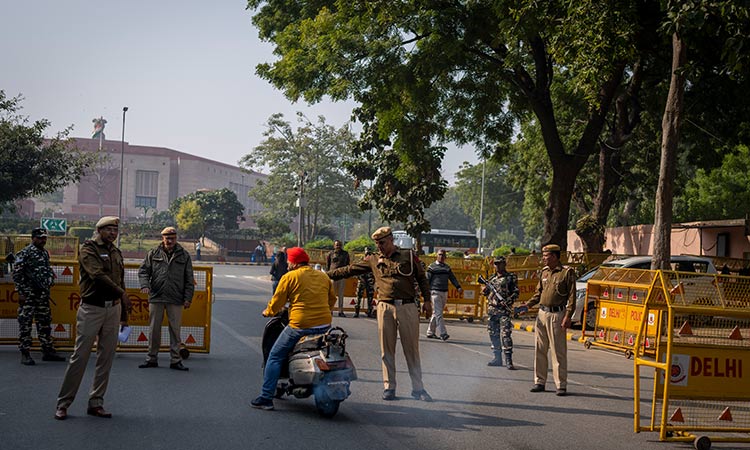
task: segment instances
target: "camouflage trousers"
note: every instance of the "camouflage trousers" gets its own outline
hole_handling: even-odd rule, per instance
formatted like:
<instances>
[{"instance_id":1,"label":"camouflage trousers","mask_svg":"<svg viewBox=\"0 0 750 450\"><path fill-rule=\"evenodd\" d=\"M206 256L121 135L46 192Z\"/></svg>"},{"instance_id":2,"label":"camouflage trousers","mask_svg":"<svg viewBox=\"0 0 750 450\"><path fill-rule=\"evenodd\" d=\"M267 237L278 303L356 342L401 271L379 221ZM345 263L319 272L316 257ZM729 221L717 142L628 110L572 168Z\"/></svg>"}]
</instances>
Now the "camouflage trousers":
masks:
<instances>
[{"instance_id":1,"label":"camouflage trousers","mask_svg":"<svg viewBox=\"0 0 750 450\"><path fill-rule=\"evenodd\" d=\"M513 347L513 343L511 335L513 326L510 316L505 314L497 314L495 315L490 315L488 321L488 330L493 350L497 352L502 351L507 355L512 354Z\"/></svg>"},{"instance_id":2,"label":"camouflage trousers","mask_svg":"<svg viewBox=\"0 0 750 450\"><path fill-rule=\"evenodd\" d=\"M357 313L361 308L361 304L363 297L366 292L367 302L367 310L368 312L372 311L372 305L374 294L374 287L368 283L358 280L356 293L357 301L355 309Z\"/></svg>"},{"instance_id":3,"label":"camouflage trousers","mask_svg":"<svg viewBox=\"0 0 750 450\"><path fill-rule=\"evenodd\" d=\"M43 351L48 352L53 351L53 344L51 336L51 312L48 299L44 298L27 298L24 305L19 307L18 311L19 333L19 350L24 351L28 351L32 344L32 322L36 321L38 337Z\"/></svg>"}]
</instances>

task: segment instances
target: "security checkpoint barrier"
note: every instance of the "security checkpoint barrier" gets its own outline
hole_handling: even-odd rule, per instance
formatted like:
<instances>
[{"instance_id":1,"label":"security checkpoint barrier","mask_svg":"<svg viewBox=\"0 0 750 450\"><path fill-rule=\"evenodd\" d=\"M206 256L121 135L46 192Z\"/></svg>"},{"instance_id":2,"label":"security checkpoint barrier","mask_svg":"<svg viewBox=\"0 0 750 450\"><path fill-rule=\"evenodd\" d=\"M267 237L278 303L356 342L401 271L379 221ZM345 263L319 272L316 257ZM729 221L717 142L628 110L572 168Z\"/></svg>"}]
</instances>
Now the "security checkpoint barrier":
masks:
<instances>
[{"instance_id":1,"label":"security checkpoint barrier","mask_svg":"<svg viewBox=\"0 0 750 450\"><path fill-rule=\"evenodd\" d=\"M657 275L656 271L637 269L627 269L600 267L596 273L590 278L587 287L585 307L582 321L585 325L588 314L596 314L596 325L593 331L588 331L583 326L581 340L586 348L593 346L624 352L628 358L632 356L637 335L644 320L647 326L643 341L643 351L647 354L654 356L658 345L657 332L662 317L658 311L650 311L644 319L643 305ZM592 303L597 307L592 311L587 308Z\"/></svg>"},{"instance_id":2,"label":"security checkpoint barrier","mask_svg":"<svg viewBox=\"0 0 750 450\"><path fill-rule=\"evenodd\" d=\"M52 335L55 339L55 345L57 349L69 350L73 348L76 336L76 314L80 303L79 284L80 275L79 266L76 261L60 261L51 258L51 265L57 276L55 283L51 290ZM210 341L212 286L212 267L193 266L195 291L190 309L183 310L181 325L181 336L185 345L191 352L206 353L210 352ZM147 351L149 336L149 322L148 295L141 293L138 278L139 263L125 263L125 278L126 290L133 306L128 322L132 330L127 341L119 344L118 351L132 352ZM9 273L0 278L0 345L18 345L18 294ZM162 323L161 340L161 351L169 350L168 323L165 317ZM33 347L38 348L36 327L32 327Z\"/></svg>"},{"instance_id":3,"label":"security checkpoint barrier","mask_svg":"<svg viewBox=\"0 0 750 450\"><path fill-rule=\"evenodd\" d=\"M644 305L642 318L652 313L663 316L665 321L658 329L656 355L649 355L644 350L643 343L648 335L646 320L642 320L635 342L634 379L634 431L658 432L660 441L693 442L697 449L709 449L712 442L750 442L750 278L744 277L665 271L656 271ZM653 368L653 386L649 388L641 379L641 369ZM651 400L650 416L641 417L641 397Z\"/></svg>"}]
</instances>

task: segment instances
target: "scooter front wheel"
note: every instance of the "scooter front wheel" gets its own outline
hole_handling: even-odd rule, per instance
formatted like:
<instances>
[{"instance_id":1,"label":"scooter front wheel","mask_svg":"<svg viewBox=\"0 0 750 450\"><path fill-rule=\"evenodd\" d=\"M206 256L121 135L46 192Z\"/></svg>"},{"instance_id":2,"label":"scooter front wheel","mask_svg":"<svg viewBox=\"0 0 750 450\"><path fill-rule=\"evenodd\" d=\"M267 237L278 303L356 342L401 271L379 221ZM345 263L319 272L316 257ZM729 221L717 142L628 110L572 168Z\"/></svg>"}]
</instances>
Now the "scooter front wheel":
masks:
<instances>
[{"instance_id":1,"label":"scooter front wheel","mask_svg":"<svg viewBox=\"0 0 750 450\"><path fill-rule=\"evenodd\" d=\"M322 394L323 395L315 395L315 404L317 412L322 416L327 418L331 418L335 416L339 409L339 405L341 401L329 399L326 395Z\"/></svg>"}]
</instances>

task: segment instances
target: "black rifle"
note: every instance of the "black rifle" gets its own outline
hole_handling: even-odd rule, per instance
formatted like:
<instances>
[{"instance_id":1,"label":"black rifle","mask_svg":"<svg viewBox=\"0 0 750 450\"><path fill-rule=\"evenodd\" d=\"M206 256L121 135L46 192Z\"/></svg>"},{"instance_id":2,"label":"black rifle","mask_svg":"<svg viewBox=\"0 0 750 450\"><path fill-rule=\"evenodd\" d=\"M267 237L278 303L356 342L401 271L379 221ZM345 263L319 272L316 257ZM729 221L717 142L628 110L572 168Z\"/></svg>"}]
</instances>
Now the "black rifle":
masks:
<instances>
[{"instance_id":1,"label":"black rifle","mask_svg":"<svg viewBox=\"0 0 750 450\"><path fill-rule=\"evenodd\" d=\"M478 277L478 282L483 285L489 288L494 295L497 299L499 304L507 311L509 315L514 316L525 313L528 310L525 306L516 308L512 308L504 302L504 298L497 290L493 284L489 283L490 282L480 275Z\"/></svg>"}]
</instances>

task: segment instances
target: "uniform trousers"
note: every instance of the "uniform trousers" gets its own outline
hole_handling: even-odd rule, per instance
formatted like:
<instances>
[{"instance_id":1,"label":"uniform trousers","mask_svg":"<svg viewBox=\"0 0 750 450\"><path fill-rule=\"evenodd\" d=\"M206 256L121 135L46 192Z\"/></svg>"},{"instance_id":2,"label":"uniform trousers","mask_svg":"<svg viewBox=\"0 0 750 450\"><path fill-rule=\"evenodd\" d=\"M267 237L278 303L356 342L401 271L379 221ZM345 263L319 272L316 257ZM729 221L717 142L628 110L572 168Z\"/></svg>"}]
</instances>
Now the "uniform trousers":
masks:
<instances>
[{"instance_id":1,"label":"uniform trousers","mask_svg":"<svg viewBox=\"0 0 750 450\"><path fill-rule=\"evenodd\" d=\"M344 291L346 283L346 279L343 279L334 281L334 285L338 298L338 311L339 313L343 312L344 308Z\"/></svg>"},{"instance_id":2,"label":"uniform trousers","mask_svg":"<svg viewBox=\"0 0 750 450\"><path fill-rule=\"evenodd\" d=\"M548 373L548 353L551 347L552 367L553 375L557 389L567 389L567 330L560 325L566 314L565 310L557 312L547 312L539 309L535 326L535 361L534 365L535 377L535 384L545 385Z\"/></svg>"},{"instance_id":3,"label":"uniform trousers","mask_svg":"<svg viewBox=\"0 0 750 450\"><path fill-rule=\"evenodd\" d=\"M419 351L419 311L415 303L402 304L398 306L383 302L378 302L377 309L378 330L381 347L381 354L384 389L397 389L395 356L397 336L400 336L403 351L414 391L419 391L423 390L421 366Z\"/></svg>"},{"instance_id":4,"label":"uniform trousers","mask_svg":"<svg viewBox=\"0 0 750 450\"><path fill-rule=\"evenodd\" d=\"M91 352L94 342L98 336L97 349L97 356L92 388L89 395L88 408L103 407L103 397L106 392L117 343L121 309L120 304L109 307L102 307L81 303L77 312L76 333L75 346L67 367L57 401L57 408L67 408L73 403L83 377Z\"/></svg>"},{"instance_id":5,"label":"uniform trousers","mask_svg":"<svg viewBox=\"0 0 750 450\"><path fill-rule=\"evenodd\" d=\"M147 361L152 362L157 362L161 344L162 326L165 311L167 316L170 342L170 364L180 363L182 359L179 353L181 339L180 334L181 320L184 304L156 303L149 303L150 332L149 347Z\"/></svg>"},{"instance_id":6,"label":"uniform trousers","mask_svg":"<svg viewBox=\"0 0 750 450\"><path fill-rule=\"evenodd\" d=\"M447 335L447 331L443 315L444 310L447 300L448 291L441 291L431 290L431 297L433 308L433 313L427 328L427 336L434 336L436 335L441 337Z\"/></svg>"}]
</instances>

